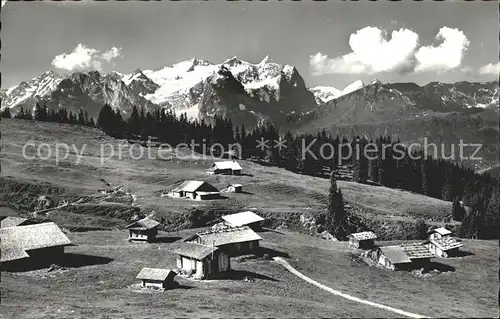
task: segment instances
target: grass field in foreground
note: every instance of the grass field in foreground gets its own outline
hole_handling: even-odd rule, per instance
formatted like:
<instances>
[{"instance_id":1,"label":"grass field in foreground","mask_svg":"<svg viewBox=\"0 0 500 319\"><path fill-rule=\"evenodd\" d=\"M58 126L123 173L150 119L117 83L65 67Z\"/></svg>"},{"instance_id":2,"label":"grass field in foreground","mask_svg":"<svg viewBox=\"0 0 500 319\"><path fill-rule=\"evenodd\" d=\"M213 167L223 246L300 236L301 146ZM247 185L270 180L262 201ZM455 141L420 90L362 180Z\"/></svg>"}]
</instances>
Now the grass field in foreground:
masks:
<instances>
[{"instance_id":1,"label":"grass field in foreground","mask_svg":"<svg viewBox=\"0 0 500 319\"><path fill-rule=\"evenodd\" d=\"M193 281L176 277L182 288L161 293L141 292L131 287L139 282L134 278L142 267L156 267L171 268L175 266L175 256L170 252L179 244L175 240L192 234L195 230L159 234L165 243L145 244L129 244L126 231L95 231L68 235L76 246L67 248L67 252L80 263L77 268L69 268L63 272L41 270L24 273L2 273L1 290L2 318L138 318L222 316L229 317L398 317L398 315L331 295L299 279L274 262L260 259L252 259L241 262L232 259L231 267L239 272L234 279L211 281ZM456 270L421 278L405 272L395 272L370 266L351 257L353 251L343 242L330 242L286 230L262 232L262 246L289 255L289 261L306 275L334 289L376 302L431 317L498 317L497 299L498 287L498 243L493 241L464 241L464 250L473 254L457 259L441 259L435 260ZM256 278L255 282L247 283L240 279L247 275Z\"/></svg>"}]
</instances>

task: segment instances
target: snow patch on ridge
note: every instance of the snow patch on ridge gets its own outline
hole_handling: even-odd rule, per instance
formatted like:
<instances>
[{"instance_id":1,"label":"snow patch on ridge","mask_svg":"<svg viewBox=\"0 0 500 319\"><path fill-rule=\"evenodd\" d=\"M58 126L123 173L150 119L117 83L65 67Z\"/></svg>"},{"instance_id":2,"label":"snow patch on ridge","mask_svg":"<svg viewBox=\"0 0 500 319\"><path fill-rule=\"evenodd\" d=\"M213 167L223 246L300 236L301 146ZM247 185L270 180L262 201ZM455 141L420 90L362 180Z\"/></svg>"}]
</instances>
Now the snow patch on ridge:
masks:
<instances>
[{"instance_id":1,"label":"snow patch on ridge","mask_svg":"<svg viewBox=\"0 0 500 319\"><path fill-rule=\"evenodd\" d=\"M363 88L364 87L364 83L360 80L357 80L347 86L342 90L341 95L345 95L353 92Z\"/></svg>"},{"instance_id":2,"label":"snow patch on ridge","mask_svg":"<svg viewBox=\"0 0 500 319\"><path fill-rule=\"evenodd\" d=\"M317 104L322 104L339 97L340 95L341 97L341 91L333 87L325 86L318 86L308 89L314 94Z\"/></svg>"}]
</instances>

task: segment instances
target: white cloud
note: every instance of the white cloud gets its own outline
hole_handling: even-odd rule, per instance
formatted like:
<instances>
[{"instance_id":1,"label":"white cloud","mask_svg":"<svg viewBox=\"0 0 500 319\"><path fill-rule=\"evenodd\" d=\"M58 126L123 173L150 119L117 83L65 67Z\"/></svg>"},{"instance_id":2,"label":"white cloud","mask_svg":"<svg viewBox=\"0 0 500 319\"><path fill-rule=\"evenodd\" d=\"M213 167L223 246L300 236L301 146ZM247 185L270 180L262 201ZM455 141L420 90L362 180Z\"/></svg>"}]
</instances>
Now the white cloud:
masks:
<instances>
[{"instance_id":1,"label":"white cloud","mask_svg":"<svg viewBox=\"0 0 500 319\"><path fill-rule=\"evenodd\" d=\"M445 27L441 28L436 38L443 41L438 47L424 46L419 48L419 35L414 31L403 28L393 31L389 38L386 30L368 26L350 35L349 44L352 52L341 56L332 58L320 52L310 56L309 64L313 75L336 74L371 74L383 72L396 72L401 73L410 72L439 71L453 69L460 66L465 51L470 43L462 31Z\"/></svg>"},{"instance_id":2,"label":"white cloud","mask_svg":"<svg viewBox=\"0 0 500 319\"><path fill-rule=\"evenodd\" d=\"M84 44L78 44L71 53L63 53L55 56L52 62L53 66L59 69L63 69L69 71L99 70L101 70L103 62L110 62L121 55L121 48L114 47L107 51L101 54L98 50L86 47Z\"/></svg>"},{"instance_id":3,"label":"white cloud","mask_svg":"<svg viewBox=\"0 0 500 319\"><path fill-rule=\"evenodd\" d=\"M484 75L494 75L498 76L500 72L500 62L499 62L495 64L491 63L485 65L479 68L479 74Z\"/></svg>"},{"instance_id":4,"label":"white cloud","mask_svg":"<svg viewBox=\"0 0 500 319\"><path fill-rule=\"evenodd\" d=\"M111 49L107 51L102 54L102 58L108 62L112 62L110 61L120 56L121 56L121 48L112 47Z\"/></svg>"},{"instance_id":5,"label":"white cloud","mask_svg":"<svg viewBox=\"0 0 500 319\"><path fill-rule=\"evenodd\" d=\"M352 73L356 74L363 73L370 74L388 71L403 71L411 67L413 54L418 44L418 35L413 31L406 29L401 29L397 31L393 31L390 39L386 39L386 32L376 27L365 27L350 36L349 42L352 52L336 58L330 58L326 55L319 53L310 57L310 65L314 75L337 73Z\"/></svg>"},{"instance_id":6,"label":"white cloud","mask_svg":"<svg viewBox=\"0 0 500 319\"><path fill-rule=\"evenodd\" d=\"M418 62L414 72L435 71L444 71L456 68L460 66L465 52L467 49L470 43L463 31L446 27L442 27L435 38L443 42L437 46L423 46L415 53L415 57Z\"/></svg>"}]
</instances>

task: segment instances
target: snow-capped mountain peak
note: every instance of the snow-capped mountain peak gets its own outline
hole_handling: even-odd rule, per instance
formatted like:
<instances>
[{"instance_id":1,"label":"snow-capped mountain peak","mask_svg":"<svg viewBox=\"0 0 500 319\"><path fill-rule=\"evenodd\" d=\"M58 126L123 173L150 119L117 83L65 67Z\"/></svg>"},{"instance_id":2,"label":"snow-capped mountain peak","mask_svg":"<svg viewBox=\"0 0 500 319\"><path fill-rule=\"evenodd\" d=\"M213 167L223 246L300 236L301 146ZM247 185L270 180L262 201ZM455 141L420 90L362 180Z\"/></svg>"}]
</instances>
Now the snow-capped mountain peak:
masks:
<instances>
[{"instance_id":1,"label":"snow-capped mountain peak","mask_svg":"<svg viewBox=\"0 0 500 319\"><path fill-rule=\"evenodd\" d=\"M249 65L251 64L247 62L240 59L236 56L233 57L221 63L223 64L220 65L224 65L228 67L228 68L235 67L241 65Z\"/></svg>"},{"instance_id":2,"label":"snow-capped mountain peak","mask_svg":"<svg viewBox=\"0 0 500 319\"><path fill-rule=\"evenodd\" d=\"M267 54L261 61L258 65L260 66L263 65L270 63L274 63L274 62Z\"/></svg>"},{"instance_id":3,"label":"snow-capped mountain peak","mask_svg":"<svg viewBox=\"0 0 500 319\"><path fill-rule=\"evenodd\" d=\"M139 69L136 69L134 72L128 75L123 75L121 79L127 85L128 85L133 81L137 79L143 78L147 78L145 74Z\"/></svg>"},{"instance_id":4,"label":"snow-capped mountain peak","mask_svg":"<svg viewBox=\"0 0 500 319\"><path fill-rule=\"evenodd\" d=\"M2 101L2 108L6 105L10 108L12 108L25 103L32 104L28 102L37 100L48 96L53 91L62 80L62 77L53 71L49 70L27 82L23 81L18 86L12 87L6 91L7 96Z\"/></svg>"}]
</instances>

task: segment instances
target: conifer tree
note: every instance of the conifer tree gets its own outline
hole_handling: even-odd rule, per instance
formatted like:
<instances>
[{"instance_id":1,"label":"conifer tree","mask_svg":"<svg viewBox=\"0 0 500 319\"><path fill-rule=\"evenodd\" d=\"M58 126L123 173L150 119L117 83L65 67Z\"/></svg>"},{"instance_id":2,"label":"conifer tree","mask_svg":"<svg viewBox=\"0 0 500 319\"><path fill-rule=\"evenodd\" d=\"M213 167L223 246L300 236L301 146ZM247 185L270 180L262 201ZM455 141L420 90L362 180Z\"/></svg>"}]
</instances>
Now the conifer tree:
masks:
<instances>
[{"instance_id":1,"label":"conifer tree","mask_svg":"<svg viewBox=\"0 0 500 319\"><path fill-rule=\"evenodd\" d=\"M474 209L470 212L470 213L466 215L461 224L459 230L459 236L463 238L473 238L477 239L478 237L479 230L481 226L481 214L478 210Z\"/></svg>"},{"instance_id":2,"label":"conifer tree","mask_svg":"<svg viewBox=\"0 0 500 319\"><path fill-rule=\"evenodd\" d=\"M420 240L426 239L427 235L427 226L424 220L424 219L419 218L421 219L418 219L415 226L416 230L416 232L418 235L418 239L422 239Z\"/></svg>"},{"instance_id":3,"label":"conifer tree","mask_svg":"<svg viewBox=\"0 0 500 319\"><path fill-rule=\"evenodd\" d=\"M97 121L97 127L99 128L103 131L108 134L112 133L112 129L114 114L114 112L109 104L105 104L101 109L98 116Z\"/></svg>"},{"instance_id":4,"label":"conifer tree","mask_svg":"<svg viewBox=\"0 0 500 319\"><path fill-rule=\"evenodd\" d=\"M15 114L14 118L19 119L23 119L25 115L25 112L23 107L21 107L19 111Z\"/></svg>"},{"instance_id":5,"label":"conifer tree","mask_svg":"<svg viewBox=\"0 0 500 319\"><path fill-rule=\"evenodd\" d=\"M2 111L0 116L3 118L11 118L12 116L10 110L10 109L11 108L7 107Z\"/></svg>"},{"instance_id":6,"label":"conifer tree","mask_svg":"<svg viewBox=\"0 0 500 319\"><path fill-rule=\"evenodd\" d=\"M82 109L80 109L78 116L78 117L77 121L79 125L85 126L86 124L85 117L84 113Z\"/></svg>"},{"instance_id":7,"label":"conifer tree","mask_svg":"<svg viewBox=\"0 0 500 319\"><path fill-rule=\"evenodd\" d=\"M347 221L344 206L342 193L340 189L338 189L336 178L333 172L330 176L330 185L328 201L328 213L326 219L326 225L329 231L338 239L343 240L347 237L348 233Z\"/></svg>"},{"instance_id":8,"label":"conifer tree","mask_svg":"<svg viewBox=\"0 0 500 319\"><path fill-rule=\"evenodd\" d=\"M141 120L136 106L134 105L130 116L127 121L128 123L128 132L131 136L139 134L141 129Z\"/></svg>"},{"instance_id":9,"label":"conifer tree","mask_svg":"<svg viewBox=\"0 0 500 319\"><path fill-rule=\"evenodd\" d=\"M36 103L34 113L34 120L39 121L45 121L47 116L46 115L46 108L41 106L37 101Z\"/></svg>"},{"instance_id":10,"label":"conifer tree","mask_svg":"<svg viewBox=\"0 0 500 319\"><path fill-rule=\"evenodd\" d=\"M492 190L490 199L483 218L481 227L479 231L479 239L496 239L500 238L499 230L500 228L500 182L499 180Z\"/></svg>"},{"instance_id":11,"label":"conifer tree","mask_svg":"<svg viewBox=\"0 0 500 319\"><path fill-rule=\"evenodd\" d=\"M461 221L464 219L465 215L465 210L460 203L460 202L456 196L453 201L452 210L452 214L453 220L460 221Z\"/></svg>"},{"instance_id":12,"label":"conifer tree","mask_svg":"<svg viewBox=\"0 0 500 319\"><path fill-rule=\"evenodd\" d=\"M451 178L449 170L446 170L444 178L444 182L442 188L441 199L445 200L446 201L450 201L452 198L452 189Z\"/></svg>"},{"instance_id":13,"label":"conifer tree","mask_svg":"<svg viewBox=\"0 0 500 319\"><path fill-rule=\"evenodd\" d=\"M474 190L474 183L473 179L469 179L465 184L462 197L462 202L463 200L464 205L468 206L472 206L470 205L473 204Z\"/></svg>"},{"instance_id":14,"label":"conifer tree","mask_svg":"<svg viewBox=\"0 0 500 319\"><path fill-rule=\"evenodd\" d=\"M84 112L84 122L85 124L83 125L90 126L91 126L90 123L90 119L88 113L88 112L86 109Z\"/></svg>"}]
</instances>

